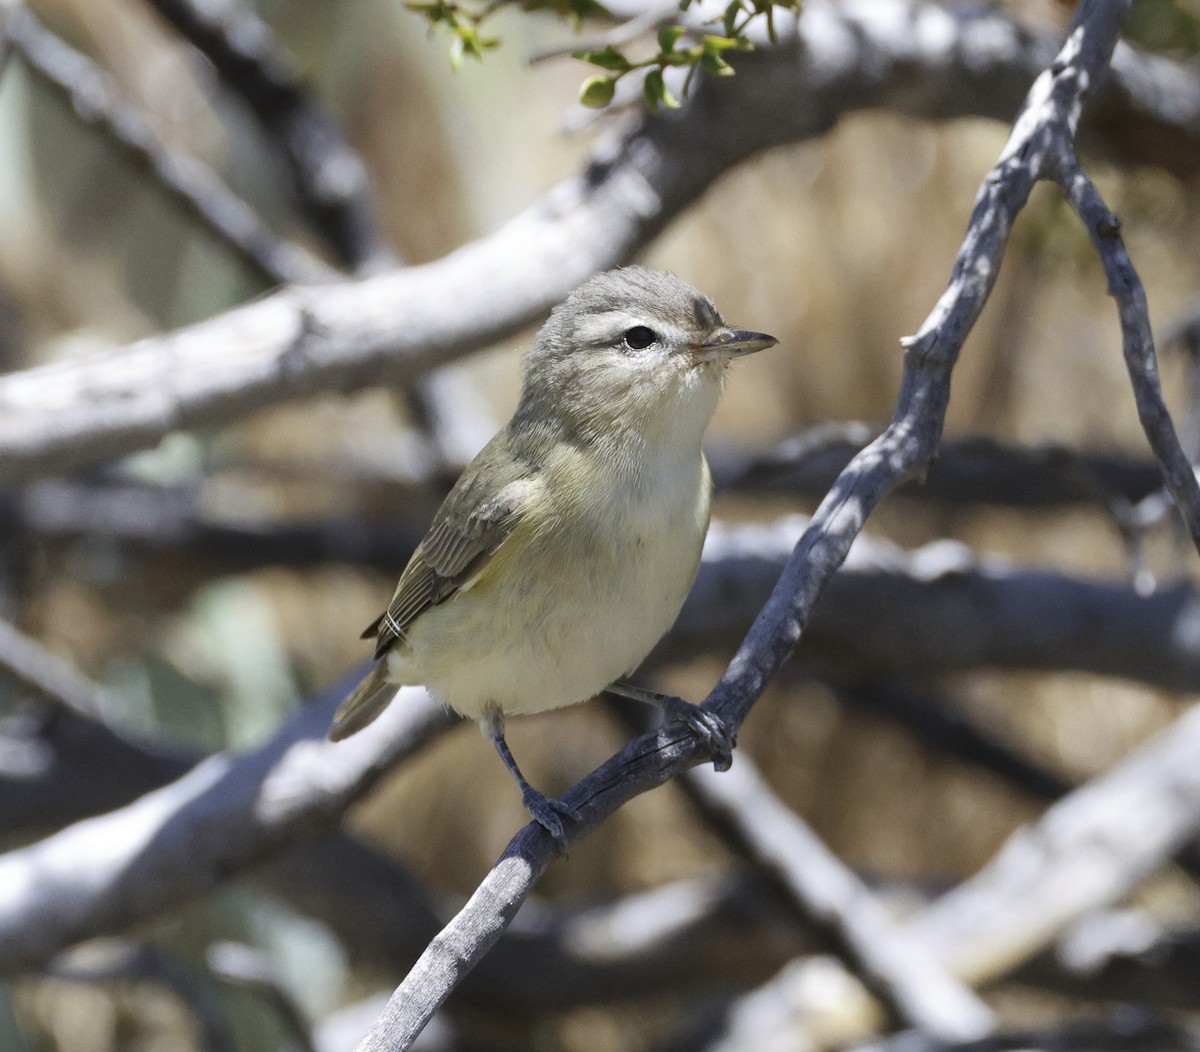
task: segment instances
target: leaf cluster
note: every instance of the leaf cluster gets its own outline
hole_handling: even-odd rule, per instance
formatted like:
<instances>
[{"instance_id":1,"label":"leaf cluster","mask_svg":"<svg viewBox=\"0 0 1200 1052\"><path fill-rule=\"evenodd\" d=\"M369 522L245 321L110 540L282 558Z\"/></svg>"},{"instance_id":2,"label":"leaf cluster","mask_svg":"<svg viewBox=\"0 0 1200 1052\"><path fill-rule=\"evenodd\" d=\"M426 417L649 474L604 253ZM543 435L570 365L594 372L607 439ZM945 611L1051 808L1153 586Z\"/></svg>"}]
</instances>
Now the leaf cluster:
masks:
<instances>
[{"instance_id":1,"label":"leaf cluster","mask_svg":"<svg viewBox=\"0 0 1200 1052\"><path fill-rule=\"evenodd\" d=\"M685 27L674 24L661 26L657 35L658 51L646 60L634 62L611 44L600 50L581 50L574 53L575 58L600 67L608 72L590 77L581 86L579 99L583 105L600 109L613 100L617 81L632 71L643 68L647 71L643 80L643 96L646 106L653 112L663 105L675 109L681 104L665 86L664 71L669 67L688 67L689 71L682 94L686 94L695 71L699 68L715 76L728 76L734 73L733 66L724 58L724 52L749 50L752 46L749 40L741 34L730 36L703 34L698 41L680 44L686 33Z\"/></svg>"},{"instance_id":2,"label":"leaf cluster","mask_svg":"<svg viewBox=\"0 0 1200 1052\"><path fill-rule=\"evenodd\" d=\"M801 0L732 0L712 25L721 32L701 33L671 22L658 28L655 53L637 61L611 42L598 49L583 49L573 53L575 58L605 70L584 80L578 98L585 107L604 108L614 99L617 81L637 70L644 71L642 96L648 109L656 113L660 107L677 108L681 103L666 86L664 71L670 67L682 67L688 70L680 95L686 97L697 70L715 76L732 76L736 70L727 58L731 53L753 49L744 31L753 19L764 18L770 40L775 40L775 9L798 10ZM407 7L427 18L431 27L451 33L450 60L453 67L458 69L467 55L481 60L485 51L498 45L498 38L482 34L480 25L501 7L518 6L525 12L549 12L568 19L578 28L586 17L612 17L598 0L492 0L478 7L442 0L409 0ZM680 0L680 11L687 11L695 0Z\"/></svg>"},{"instance_id":3,"label":"leaf cluster","mask_svg":"<svg viewBox=\"0 0 1200 1052\"><path fill-rule=\"evenodd\" d=\"M456 3L439 0L408 0L406 6L426 18L432 29L443 29L451 34L449 57L452 68L459 69L467 56L481 61L485 51L498 46L500 38L481 35L480 25L490 12L487 7L477 12Z\"/></svg>"},{"instance_id":4,"label":"leaf cluster","mask_svg":"<svg viewBox=\"0 0 1200 1052\"><path fill-rule=\"evenodd\" d=\"M736 72L726 56L730 52L751 50L753 45L743 33L751 21L760 17L765 18L770 39L775 40L774 12L777 7L798 10L799 0L731 0L718 20L722 32L696 35L683 26L672 23L661 26L657 33L657 52L643 61L633 61L623 52L611 44L600 50L582 50L574 53L574 57L602 68L608 72L591 76L582 85L579 98L583 105L595 108L607 106L613 99L617 82L633 70L645 69L642 96L648 109L654 113L661 107L676 108L681 104L666 86L664 72L668 67L686 67L688 71L681 93L685 97L698 70L714 76L731 76ZM685 12L695 0L680 0L680 9Z\"/></svg>"}]
</instances>

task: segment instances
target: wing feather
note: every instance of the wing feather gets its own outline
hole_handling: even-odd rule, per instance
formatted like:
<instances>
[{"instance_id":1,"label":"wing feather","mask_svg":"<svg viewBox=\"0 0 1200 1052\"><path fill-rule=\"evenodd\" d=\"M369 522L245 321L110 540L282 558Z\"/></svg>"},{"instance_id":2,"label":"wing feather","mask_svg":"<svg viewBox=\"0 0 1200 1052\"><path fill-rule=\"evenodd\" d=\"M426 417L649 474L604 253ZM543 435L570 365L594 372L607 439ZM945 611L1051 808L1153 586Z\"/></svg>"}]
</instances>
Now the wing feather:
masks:
<instances>
[{"instance_id":1,"label":"wing feather","mask_svg":"<svg viewBox=\"0 0 1200 1052\"><path fill-rule=\"evenodd\" d=\"M365 635L376 635L376 657L380 657L397 641L405 638L411 626L424 611L451 598L481 570L504 542L521 519L536 487L535 479L527 477L513 479L492 495L480 491L481 487L472 484L481 474L474 472L474 478L460 480L439 511L428 533L416 550L401 577L388 608Z\"/></svg>"}]
</instances>

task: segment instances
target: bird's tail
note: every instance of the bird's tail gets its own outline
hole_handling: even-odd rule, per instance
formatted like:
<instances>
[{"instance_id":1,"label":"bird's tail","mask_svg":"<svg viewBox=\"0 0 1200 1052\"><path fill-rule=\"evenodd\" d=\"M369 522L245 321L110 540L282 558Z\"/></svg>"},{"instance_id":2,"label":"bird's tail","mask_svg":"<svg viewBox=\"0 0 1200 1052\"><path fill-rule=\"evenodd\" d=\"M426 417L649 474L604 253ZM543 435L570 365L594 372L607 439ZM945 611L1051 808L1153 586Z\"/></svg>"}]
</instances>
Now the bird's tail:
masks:
<instances>
[{"instance_id":1,"label":"bird's tail","mask_svg":"<svg viewBox=\"0 0 1200 1052\"><path fill-rule=\"evenodd\" d=\"M329 734L330 740L339 741L360 731L376 719L391 701L398 689L397 684L387 680L387 659L377 663L336 710Z\"/></svg>"}]
</instances>

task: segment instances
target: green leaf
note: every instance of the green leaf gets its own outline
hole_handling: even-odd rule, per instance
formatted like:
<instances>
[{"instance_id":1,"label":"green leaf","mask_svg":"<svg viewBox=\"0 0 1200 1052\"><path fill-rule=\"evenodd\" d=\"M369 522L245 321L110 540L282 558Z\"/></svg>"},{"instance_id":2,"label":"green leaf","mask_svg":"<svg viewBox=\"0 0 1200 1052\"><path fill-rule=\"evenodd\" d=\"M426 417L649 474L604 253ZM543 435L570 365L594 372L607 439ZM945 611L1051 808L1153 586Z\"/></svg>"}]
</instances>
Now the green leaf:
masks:
<instances>
[{"instance_id":1,"label":"green leaf","mask_svg":"<svg viewBox=\"0 0 1200 1052\"><path fill-rule=\"evenodd\" d=\"M648 108L653 112L657 112L661 104L669 108L679 108L680 102L667 90L663 77L663 72L661 68L653 68L647 74L643 86L644 99Z\"/></svg>"},{"instance_id":2,"label":"green leaf","mask_svg":"<svg viewBox=\"0 0 1200 1052\"><path fill-rule=\"evenodd\" d=\"M631 69L632 65L627 58L611 44L599 51L581 50L573 53L573 57L608 70L619 72L626 72Z\"/></svg>"},{"instance_id":3,"label":"green leaf","mask_svg":"<svg viewBox=\"0 0 1200 1052\"><path fill-rule=\"evenodd\" d=\"M702 49L705 54L714 55L726 50L743 50L742 42L749 43L744 37L740 38L718 36L714 35L704 35L702 42Z\"/></svg>"},{"instance_id":4,"label":"green leaf","mask_svg":"<svg viewBox=\"0 0 1200 1052\"><path fill-rule=\"evenodd\" d=\"M661 69L655 68L648 72L643 83L643 95L646 106L652 112L657 112L666 90Z\"/></svg>"},{"instance_id":5,"label":"green leaf","mask_svg":"<svg viewBox=\"0 0 1200 1052\"><path fill-rule=\"evenodd\" d=\"M726 37L733 37L735 32L737 17L741 10L741 0L734 0L726 6L722 20Z\"/></svg>"},{"instance_id":6,"label":"green leaf","mask_svg":"<svg viewBox=\"0 0 1200 1052\"><path fill-rule=\"evenodd\" d=\"M660 27L657 36L660 49L664 54L669 54L675 49L675 45L684 33L684 27L677 25L671 24Z\"/></svg>"},{"instance_id":7,"label":"green leaf","mask_svg":"<svg viewBox=\"0 0 1200 1052\"><path fill-rule=\"evenodd\" d=\"M712 54L703 54L699 60L701 68L707 73L718 76L730 76L734 74L734 68L726 61L718 55Z\"/></svg>"},{"instance_id":8,"label":"green leaf","mask_svg":"<svg viewBox=\"0 0 1200 1052\"><path fill-rule=\"evenodd\" d=\"M580 89L579 98L580 103L586 107L598 109L605 107L612 101L615 89L615 79L602 75L596 75L586 79Z\"/></svg>"}]
</instances>

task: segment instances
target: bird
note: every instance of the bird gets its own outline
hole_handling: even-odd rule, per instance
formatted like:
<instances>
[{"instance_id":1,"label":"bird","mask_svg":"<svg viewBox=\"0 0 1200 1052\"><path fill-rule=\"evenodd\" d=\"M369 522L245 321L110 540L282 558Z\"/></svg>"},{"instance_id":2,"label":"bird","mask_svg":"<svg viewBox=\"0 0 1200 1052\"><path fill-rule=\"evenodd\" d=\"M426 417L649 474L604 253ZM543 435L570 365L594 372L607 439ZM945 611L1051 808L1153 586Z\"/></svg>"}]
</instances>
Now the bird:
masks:
<instances>
[{"instance_id":1,"label":"bird","mask_svg":"<svg viewBox=\"0 0 1200 1052\"><path fill-rule=\"evenodd\" d=\"M553 309L526 356L521 393L514 415L470 463L444 500L404 570L388 607L362 634L375 640L376 663L335 712L329 737L339 741L363 729L383 711L401 685L423 684L434 699L480 724L515 780L530 816L565 846L564 818L578 820L575 809L534 789L519 769L505 738L505 717L540 712L587 700L606 690L666 706L668 715L685 719L729 753L727 733L715 716L694 705L637 687L626 680L671 626L694 582L710 517L712 479L700 442L722 394L730 361L778 344L770 335L728 327L709 298L673 274L638 265L594 274Z\"/></svg>"}]
</instances>

